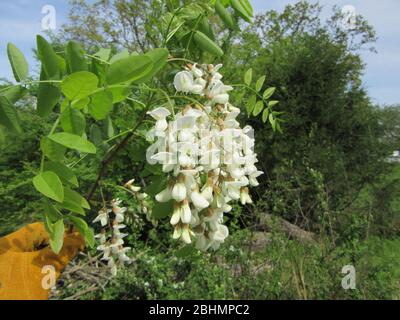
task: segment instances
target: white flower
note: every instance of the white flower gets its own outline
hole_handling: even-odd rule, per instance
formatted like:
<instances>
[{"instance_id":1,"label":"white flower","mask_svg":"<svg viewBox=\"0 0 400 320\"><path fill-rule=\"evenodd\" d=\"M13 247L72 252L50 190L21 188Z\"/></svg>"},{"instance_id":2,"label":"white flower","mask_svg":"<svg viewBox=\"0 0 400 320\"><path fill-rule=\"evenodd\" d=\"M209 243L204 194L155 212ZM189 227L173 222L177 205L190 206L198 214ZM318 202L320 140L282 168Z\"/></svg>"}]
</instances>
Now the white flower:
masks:
<instances>
[{"instance_id":1,"label":"white flower","mask_svg":"<svg viewBox=\"0 0 400 320\"><path fill-rule=\"evenodd\" d=\"M240 195L240 200L242 205L246 205L247 203L250 204L252 203L252 200L248 192L248 190L244 189L243 189Z\"/></svg>"},{"instance_id":2,"label":"white flower","mask_svg":"<svg viewBox=\"0 0 400 320\"><path fill-rule=\"evenodd\" d=\"M100 222L102 227L106 226L108 223L109 216L108 215L111 211L112 210L102 209L100 210L97 217L93 220L93 223Z\"/></svg>"},{"instance_id":3,"label":"white flower","mask_svg":"<svg viewBox=\"0 0 400 320\"><path fill-rule=\"evenodd\" d=\"M199 192L195 191L191 193L191 199L195 207L201 210L207 208L209 205L209 203Z\"/></svg>"},{"instance_id":4,"label":"white flower","mask_svg":"<svg viewBox=\"0 0 400 320\"><path fill-rule=\"evenodd\" d=\"M194 82L193 78L193 74L187 71L181 71L175 75L174 82L174 84L176 91L181 92L188 93L192 90Z\"/></svg>"},{"instance_id":5,"label":"white flower","mask_svg":"<svg viewBox=\"0 0 400 320\"><path fill-rule=\"evenodd\" d=\"M172 197L175 201L179 202L183 201L186 197L187 195L187 191L184 183L181 183L179 182L175 184L172 190Z\"/></svg>"},{"instance_id":6,"label":"white flower","mask_svg":"<svg viewBox=\"0 0 400 320\"><path fill-rule=\"evenodd\" d=\"M254 171L253 173L249 175L249 181L251 186L258 186L259 184L259 183L256 178L264 173L261 171Z\"/></svg>"},{"instance_id":7,"label":"white flower","mask_svg":"<svg viewBox=\"0 0 400 320\"><path fill-rule=\"evenodd\" d=\"M108 261L108 266L112 275L115 276L118 270L116 261L122 264L131 261L125 253L131 249L129 248L124 248L124 239L129 234L122 233L120 229L124 229L127 225L121 224L125 219L124 214L128 209L125 207L120 207L122 200L116 199L111 201L112 210L104 208L99 211L99 214L94 221L100 221L103 227L105 227L100 234L95 235L95 238L101 243L97 248L98 251L102 251L102 260ZM131 187L134 181L133 179L124 184L127 187ZM109 213L113 212L115 216L114 219L110 221Z\"/></svg>"},{"instance_id":8,"label":"white flower","mask_svg":"<svg viewBox=\"0 0 400 320\"><path fill-rule=\"evenodd\" d=\"M192 216L190 206L189 208L189 203L186 201L184 201L184 202L181 209L181 220L183 224L189 224L191 221Z\"/></svg>"},{"instance_id":9,"label":"white flower","mask_svg":"<svg viewBox=\"0 0 400 320\"><path fill-rule=\"evenodd\" d=\"M162 191L155 196L155 197L157 201L162 203L170 201L172 198L172 193L170 188L168 187Z\"/></svg>"},{"instance_id":10,"label":"white flower","mask_svg":"<svg viewBox=\"0 0 400 320\"><path fill-rule=\"evenodd\" d=\"M172 216L170 220L171 225L177 225L179 222L181 218L182 214L182 207L178 205L174 207L174 210Z\"/></svg>"},{"instance_id":11,"label":"white flower","mask_svg":"<svg viewBox=\"0 0 400 320\"><path fill-rule=\"evenodd\" d=\"M201 78L203 75L203 71L199 68L197 68L197 64L195 64L191 67L191 71L196 78Z\"/></svg>"},{"instance_id":12,"label":"white flower","mask_svg":"<svg viewBox=\"0 0 400 320\"><path fill-rule=\"evenodd\" d=\"M162 120L171 115L170 111L164 107L159 107L150 111L146 113L148 114L154 118L154 119L158 121L158 120Z\"/></svg>"}]
</instances>

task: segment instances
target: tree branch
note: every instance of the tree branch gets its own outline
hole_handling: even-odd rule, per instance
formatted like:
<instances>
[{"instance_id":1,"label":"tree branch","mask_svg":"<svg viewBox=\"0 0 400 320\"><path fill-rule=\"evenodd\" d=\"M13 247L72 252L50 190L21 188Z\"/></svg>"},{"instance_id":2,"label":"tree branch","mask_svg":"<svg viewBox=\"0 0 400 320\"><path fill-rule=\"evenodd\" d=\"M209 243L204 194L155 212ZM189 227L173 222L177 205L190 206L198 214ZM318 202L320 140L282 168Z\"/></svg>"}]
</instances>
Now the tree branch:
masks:
<instances>
[{"instance_id":1,"label":"tree branch","mask_svg":"<svg viewBox=\"0 0 400 320\"><path fill-rule=\"evenodd\" d=\"M89 201L91 200L99 185L101 180L105 174L108 166L112 161L121 149L123 149L130 139L135 133L141 124L146 114L144 112L138 122L132 130L132 131L128 133L126 137L112 150L106 158L102 160L100 169L97 177L86 198L88 202Z\"/></svg>"}]
</instances>

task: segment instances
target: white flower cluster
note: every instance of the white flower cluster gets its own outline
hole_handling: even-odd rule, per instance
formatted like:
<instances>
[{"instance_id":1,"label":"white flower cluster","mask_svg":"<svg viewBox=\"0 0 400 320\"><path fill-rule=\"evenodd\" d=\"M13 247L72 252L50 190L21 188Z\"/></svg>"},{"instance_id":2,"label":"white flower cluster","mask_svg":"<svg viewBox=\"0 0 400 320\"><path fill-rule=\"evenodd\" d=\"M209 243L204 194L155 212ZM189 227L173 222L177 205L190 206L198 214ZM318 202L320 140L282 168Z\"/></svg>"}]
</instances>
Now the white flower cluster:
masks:
<instances>
[{"instance_id":1,"label":"white flower cluster","mask_svg":"<svg viewBox=\"0 0 400 320\"><path fill-rule=\"evenodd\" d=\"M138 204L136 209L140 213L145 215L147 220L151 222L153 222L151 216L151 208L149 208L149 205L146 200L149 196L145 193L141 193L141 187L133 184L135 180L136 179L130 179L124 186L132 195ZM125 218L125 220L128 225L134 223L140 223L140 221L139 217L134 213L129 214Z\"/></svg>"},{"instance_id":2,"label":"white flower cluster","mask_svg":"<svg viewBox=\"0 0 400 320\"><path fill-rule=\"evenodd\" d=\"M118 263L122 264L131 262L131 260L126 253L130 251L131 247L124 247L124 238L128 235L120 231L127 226L123 224L125 219L125 213L127 209L126 207L120 207L121 200L117 199L111 201L111 210L106 207L100 210L98 216L94 219L93 223L99 222L102 227L101 233L96 235L95 237L100 243L96 250L102 251L103 255L101 259L107 261L107 264L110 269L113 276L117 275L117 265ZM110 216L112 212L114 216L112 220Z\"/></svg>"},{"instance_id":3,"label":"white flower cluster","mask_svg":"<svg viewBox=\"0 0 400 320\"><path fill-rule=\"evenodd\" d=\"M251 135L253 131L250 125L242 128L236 119L241 111L229 103L229 91L234 89L221 82L222 76L218 71L222 65L188 65L185 71L177 73L174 80L176 91L200 96L199 100L189 99L195 102L183 107L179 113L173 115L173 120L166 120L173 114L163 106L148 112L156 121L155 127L148 134L156 142L147 149L147 159L150 164L161 163L163 172L169 174L167 187L155 196L158 202L174 201L174 209L170 221L174 228L173 238L182 240L186 243L191 243L195 238L197 248L203 250L210 248L217 249L229 234L228 228L223 224L223 215L231 210L230 201L239 200L244 205L252 202L247 185L258 186L257 177L263 173L256 168L257 156L253 151L254 139Z\"/></svg>"}]
</instances>

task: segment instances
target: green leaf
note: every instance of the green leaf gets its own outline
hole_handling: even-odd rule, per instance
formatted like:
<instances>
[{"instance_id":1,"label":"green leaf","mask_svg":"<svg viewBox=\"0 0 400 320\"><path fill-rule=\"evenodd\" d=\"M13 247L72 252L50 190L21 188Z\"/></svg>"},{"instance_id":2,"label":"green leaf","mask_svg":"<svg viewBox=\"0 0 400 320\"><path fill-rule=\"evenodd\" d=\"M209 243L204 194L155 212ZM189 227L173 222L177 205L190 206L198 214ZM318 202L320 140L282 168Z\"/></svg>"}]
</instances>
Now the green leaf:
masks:
<instances>
[{"instance_id":1,"label":"green leaf","mask_svg":"<svg viewBox=\"0 0 400 320\"><path fill-rule=\"evenodd\" d=\"M73 101L71 104L71 106L75 109L79 110L83 109L87 107L90 101L90 99L89 97L85 97L85 98Z\"/></svg>"},{"instance_id":2,"label":"green leaf","mask_svg":"<svg viewBox=\"0 0 400 320\"><path fill-rule=\"evenodd\" d=\"M239 0L231 0L231 5L235 12L246 21L250 23L252 22L252 18L251 16L246 9L243 2Z\"/></svg>"},{"instance_id":3,"label":"green leaf","mask_svg":"<svg viewBox=\"0 0 400 320\"><path fill-rule=\"evenodd\" d=\"M68 218L80 233L85 239L86 242L89 247L93 248L95 244L94 232L92 228L89 227L86 221L79 217L78 217L71 215Z\"/></svg>"},{"instance_id":4,"label":"green leaf","mask_svg":"<svg viewBox=\"0 0 400 320\"><path fill-rule=\"evenodd\" d=\"M271 88L266 89L264 93L263 94L263 99L266 100L271 97L274 93L276 89L275 87L271 87Z\"/></svg>"},{"instance_id":5,"label":"green leaf","mask_svg":"<svg viewBox=\"0 0 400 320\"><path fill-rule=\"evenodd\" d=\"M269 121L274 131L276 130L276 122L274 117L272 113L270 114L269 115Z\"/></svg>"},{"instance_id":6,"label":"green leaf","mask_svg":"<svg viewBox=\"0 0 400 320\"><path fill-rule=\"evenodd\" d=\"M265 74L264 76L262 76L258 79L256 83L256 87L255 87L257 92L259 92L262 88L266 78Z\"/></svg>"},{"instance_id":7,"label":"green leaf","mask_svg":"<svg viewBox=\"0 0 400 320\"><path fill-rule=\"evenodd\" d=\"M130 57L122 59L116 61L110 65L106 72L106 82L110 85L122 83L135 81L145 77L151 72L153 68L153 64L152 59L144 55L131 55Z\"/></svg>"},{"instance_id":8,"label":"green leaf","mask_svg":"<svg viewBox=\"0 0 400 320\"><path fill-rule=\"evenodd\" d=\"M252 81L252 72L253 74L252 68L251 68L247 70L244 76L244 82L247 86L251 86L250 85Z\"/></svg>"},{"instance_id":9,"label":"green leaf","mask_svg":"<svg viewBox=\"0 0 400 320\"><path fill-rule=\"evenodd\" d=\"M54 238L54 226L48 213L45 210L44 215L45 219L44 224L46 230L50 236L51 237L53 236Z\"/></svg>"},{"instance_id":10,"label":"green leaf","mask_svg":"<svg viewBox=\"0 0 400 320\"><path fill-rule=\"evenodd\" d=\"M246 109L249 117L251 115L254 109L255 105L257 101L257 97L258 96L254 95L250 97L247 102L246 107Z\"/></svg>"},{"instance_id":11,"label":"green leaf","mask_svg":"<svg viewBox=\"0 0 400 320\"><path fill-rule=\"evenodd\" d=\"M59 55L57 55L59 69L61 74L67 73L66 72L67 64L64 58Z\"/></svg>"},{"instance_id":12,"label":"green leaf","mask_svg":"<svg viewBox=\"0 0 400 320\"><path fill-rule=\"evenodd\" d=\"M69 188L65 187L64 190L64 200L59 206L72 212L77 213L82 215L86 215L84 209L90 209L90 206L86 199L81 196L80 194L73 190Z\"/></svg>"},{"instance_id":13,"label":"green leaf","mask_svg":"<svg viewBox=\"0 0 400 320\"><path fill-rule=\"evenodd\" d=\"M66 56L69 72L73 73L81 71L87 71L88 69L88 65L85 56L85 52L83 48L82 48L80 44L74 41L70 41L67 45L66 51L67 57Z\"/></svg>"},{"instance_id":14,"label":"green leaf","mask_svg":"<svg viewBox=\"0 0 400 320\"><path fill-rule=\"evenodd\" d=\"M44 171L51 171L56 173L61 180L61 181L65 183L69 183L77 187L79 186L78 180L77 179L75 175L70 168L69 168L63 164L56 162L49 161L44 163Z\"/></svg>"},{"instance_id":15,"label":"green leaf","mask_svg":"<svg viewBox=\"0 0 400 320\"><path fill-rule=\"evenodd\" d=\"M153 208L152 213L152 217L156 219L161 219L167 217L173 213L173 201L168 201L170 202L162 203L156 203Z\"/></svg>"},{"instance_id":16,"label":"green leaf","mask_svg":"<svg viewBox=\"0 0 400 320\"><path fill-rule=\"evenodd\" d=\"M38 35L37 38L37 51L39 60L40 60L47 79L58 79L60 76L59 64L59 60L57 55L51 46L42 36Z\"/></svg>"},{"instance_id":17,"label":"green leaf","mask_svg":"<svg viewBox=\"0 0 400 320\"><path fill-rule=\"evenodd\" d=\"M107 116L103 123L102 128L104 135L108 138L110 138L114 136L114 129L112 121L110 117L111 116Z\"/></svg>"},{"instance_id":18,"label":"green leaf","mask_svg":"<svg viewBox=\"0 0 400 320\"><path fill-rule=\"evenodd\" d=\"M84 133L86 125L86 121L84 115L77 109L76 109L69 106L62 112L60 119L61 126L65 132L71 133L80 136Z\"/></svg>"},{"instance_id":19,"label":"green leaf","mask_svg":"<svg viewBox=\"0 0 400 320\"><path fill-rule=\"evenodd\" d=\"M92 93L96 90L99 82L98 77L94 74L90 72L85 71L82 71L71 74L62 81L61 85L61 89L64 95L71 101L81 99L86 97Z\"/></svg>"},{"instance_id":20,"label":"green leaf","mask_svg":"<svg viewBox=\"0 0 400 320\"><path fill-rule=\"evenodd\" d=\"M111 93L107 91L99 91L91 96L91 101L89 105L89 111L93 118L98 121L101 120L105 119L107 116L111 111L113 107L113 97Z\"/></svg>"},{"instance_id":21,"label":"green leaf","mask_svg":"<svg viewBox=\"0 0 400 320\"><path fill-rule=\"evenodd\" d=\"M73 149L81 152L95 154L96 152L96 147L90 142L84 138L80 136L72 134L66 132L62 132L60 133L56 133L49 136L48 137L49 139L66 147L70 149Z\"/></svg>"},{"instance_id":22,"label":"green leaf","mask_svg":"<svg viewBox=\"0 0 400 320\"><path fill-rule=\"evenodd\" d=\"M146 53L145 56L148 57L152 60L153 64L152 70L146 75L144 77L137 80L139 82L145 82L151 79L163 68L164 68L168 61L169 52L167 49L163 48L156 48Z\"/></svg>"},{"instance_id":23,"label":"green leaf","mask_svg":"<svg viewBox=\"0 0 400 320\"><path fill-rule=\"evenodd\" d=\"M88 227L84 235L85 239L87 245L91 248L95 247L96 242L95 241L95 237L94 230L92 228Z\"/></svg>"},{"instance_id":24,"label":"green leaf","mask_svg":"<svg viewBox=\"0 0 400 320\"><path fill-rule=\"evenodd\" d=\"M53 233L50 234L50 245L54 253L59 254L63 246L64 238L64 234L65 230L64 223L63 219L59 219L53 226Z\"/></svg>"},{"instance_id":25,"label":"green leaf","mask_svg":"<svg viewBox=\"0 0 400 320\"><path fill-rule=\"evenodd\" d=\"M56 221L57 221L63 217L63 216L60 211L57 210L51 202L47 199L43 199L43 209L46 216L48 218L51 225L52 226L51 222Z\"/></svg>"},{"instance_id":26,"label":"green leaf","mask_svg":"<svg viewBox=\"0 0 400 320\"><path fill-rule=\"evenodd\" d=\"M92 126L90 128L90 140L97 146L98 146L103 142L101 129L100 129L98 125L94 124L92 124Z\"/></svg>"},{"instance_id":27,"label":"green leaf","mask_svg":"<svg viewBox=\"0 0 400 320\"><path fill-rule=\"evenodd\" d=\"M77 229L83 236L85 235L86 231L88 228L88 226L85 220L82 219L82 218L71 215L67 217Z\"/></svg>"},{"instance_id":28,"label":"green leaf","mask_svg":"<svg viewBox=\"0 0 400 320\"><path fill-rule=\"evenodd\" d=\"M270 108L278 104L280 102L276 100L272 100L268 102L268 107L270 107Z\"/></svg>"},{"instance_id":29,"label":"green leaf","mask_svg":"<svg viewBox=\"0 0 400 320\"><path fill-rule=\"evenodd\" d=\"M100 58L101 60L108 61L110 57L111 53L111 49L109 49L101 48L98 52L93 55L96 56Z\"/></svg>"},{"instance_id":30,"label":"green leaf","mask_svg":"<svg viewBox=\"0 0 400 320\"><path fill-rule=\"evenodd\" d=\"M257 102L255 106L253 111L253 115L255 116L259 115L264 108L264 102L260 100L260 101Z\"/></svg>"},{"instance_id":31,"label":"green leaf","mask_svg":"<svg viewBox=\"0 0 400 320\"><path fill-rule=\"evenodd\" d=\"M45 83L40 83L39 85L37 99L37 112L39 116L43 117L47 117L52 111L58 102L60 98L61 94L59 88L51 84Z\"/></svg>"},{"instance_id":32,"label":"green leaf","mask_svg":"<svg viewBox=\"0 0 400 320\"><path fill-rule=\"evenodd\" d=\"M51 140L47 137L43 137L40 142L40 147L44 155L49 159L53 161L58 162L62 161L64 159L64 155L66 151L65 147Z\"/></svg>"},{"instance_id":33,"label":"green leaf","mask_svg":"<svg viewBox=\"0 0 400 320\"><path fill-rule=\"evenodd\" d=\"M231 15L221 2L220 0L217 0L215 4L215 8L218 15L221 19L225 25L227 27L233 30L236 29L236 25Z\"/></svg>"},{"instance_id":34,"label":"green leaf","mask_svg":"<svg viewBox=\"0 0 400 320\"><path fill-rule=\"evenodd\" d=\"M269 110L267 107L263 112L262 116L262 120L265 124L268 119L269 114Z\"/></svg>"},{"instance_id":35,"label":"green leaf","mask_svg":"<svg viewBox=\"0 0 400 320\"><path fill-rule=\"evenodd\" d=\"M112 57L109 62L112 64L113 63L116 61L117 61L124 58L128 58L129 56L129 51L126 49L123 50Z\"/></svg>"},{"instance_id":36,"label":"green leaf","mask_svg":"<svg viewBox=\"0 0 400 320\"><path fill-rule=\"evenodd\" d=\"M20 124L20 119L17 111L13 104L4 96L0 96L0 123L10 130L19 133L23 132L22 131Z\"/></svg>"},{"instance_id":37,"label":"green leaf","mask_svg":"<svg viewBox=\"0 0 400 320\"><path fill-rule=\"evenodd\" d=\"M46 171L33 178L33 184L37 191L38 191L47 197L54 200L58 202L62 202L64 198L64 189L61 181L59 177L54 172L50 171Z\"/></svg>"},{"instance_id":38,"label":"green leaf","mask_svg":"<svg viewBox=\"0 0 400 320\"><path fill-rule=\"evenodd\" d=\"M111 93L113 98L113 99L112 103L115 104L124 101L126 98L131 92L130 88L128 86L120 85L122 86L111 87L113 88L108 88L107 91Z\"/></svg>"},{"instance_id":39,"label":"green leaf","mask_svg":"<svg viewBox=\"0 0 400 320\"><path fill-rule=\"evenodd\" d=\"M10 43L8 43L7 48L7 52L9 60L11 65L15 80L18 82L20 82L26 78L29 72L29 67L27 62L23 54L14 44Z\"/></svg>"},{"instance_id":40,"label":"green leaf","mask_svg":"<svg viewBox=\"0 0 400 320\"><path fill-rule=\"evenodd\" d=\"M15 85L17 86L11 86L2 90L0 95L5 97L13 104L22 98L28 91L27 89L19 85Z\"/></svg>"},{"instance_id":41,"label":"green leaf","mask_svg":"<svg viewBox=\"0 0 400 320\"><path fill-rule=\"evenodd\" d=\"M252 17L254 16L254 11L252 6L249 0L239 0L241 4L251 18Z\"/></svg>"},{"instance_id":42,"label":"green leaf","mask_svg":"<svg viewBox=\"0 0 400 320\"><path fill-rule=\"evenodd\" d=\"M222 49L213 41L203 33L199 31L195 31L193 37L194 41L199 47L201 49L215 56L221 57L224 53Z\"/></svg>"}]
</instances>

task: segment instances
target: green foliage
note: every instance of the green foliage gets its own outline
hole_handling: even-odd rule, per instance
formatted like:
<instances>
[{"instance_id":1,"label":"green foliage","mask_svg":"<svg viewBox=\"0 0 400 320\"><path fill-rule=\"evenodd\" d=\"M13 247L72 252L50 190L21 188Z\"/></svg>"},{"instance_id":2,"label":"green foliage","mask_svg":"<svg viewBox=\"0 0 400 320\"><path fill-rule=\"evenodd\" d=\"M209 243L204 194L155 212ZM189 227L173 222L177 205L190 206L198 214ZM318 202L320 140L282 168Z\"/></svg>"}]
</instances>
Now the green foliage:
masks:
<instances>
[{"instance_id":1,"label":"green foliage","mask_svg":"<svg viewBox=\"0 0 400 320\"><path fill-rule=\"evenodd\" d=\"M123 268L105 289L83 295L82 299L165 299L169 300L182 299L259 299L263 300L280 299L395 299L399 297L399 280L400 260L399 240L385 240L373 238L361 243L356 247L345 245L333 248L329 242L320 244L306 244L289 240L278 234L269 238L267 246L258 249L251 244L252 233L248 231L240 231L229 238L229 242L216 253L202 254L195 251L188 256L179 257L180 248L170 250L169 252L149 251L139 253L135 265ZM344 290L341 285L343 275L341 271L343 266L349 264L356 265L356 290ZM86 284L81 280L68 280L61 288L62 295L56 298L70 297L78 290L84 290Z\"/></svg>"},{"instance_id":2,"label":"green foliage","mask_svg":"<svg viewBox=\"0 0 400 320\"><path fill-rule=\"evenodd\" d=\"M33 183L37 191L38 191L47 197L57 201L58 202L63 202L64 198L64 191L61 180L59 178L56 174L50 171L45 171L33 178Z\"/></svg>"},{"instance_id":3,"label":"green foliage","mask_svg":"<svg viewBox=\"0 0 400 320\"><path fill-rule=\"evenodd\" d=\"M63 246L64 236L64 221L61 219L56 222L56 223L47 225L50 236L50 244L53 251L57 254L60 252Z\"/></svg>"},{"instance_id":4,"label":"green foliage","mask_svg":"<svg viewBox=\"0 0 400 320\"><path fill-rule=\"evenodd\" d=\"M9 99L5 96L0 96L0 123L10 130L15 131L20 133L21 132L20 121L18 113L14 106Z\"/></svg>"},{"instance_id":5,"label":"green foliage","mask_svg":"<svg viewBox=\"0 0 400 320\"><path fill-rule=\"evenodd\" d=\"M61 85L61 89L63 93L70 101L83 99L92 93L97 89L98 83L98 79L96 75L92 73L85 71L81 71L72 74L68 76L62 81Z\"/></svg>"},{"instance_id":6,"label":"green foliage","mask_svg":"<svg viewBox=\"0 0 400 320\"><path fill-rule=\"evenodd\" d=\"M106 80L109 85L117 84L136 81L138 82L152 72L153 68L153 62L151 58L144 55L132 55L132 56L118 60L111 64L106 74Z\"/></svg>"},{"instance_id":7,"label":"green foliage","mask_svg":"<svg viewBox=\"0 0 400 320\"><path fill-rule=\"evenodd\" d=\"M26 79L27 75L28 77L29 68L28 64L23 54L16 46L11 43L10 42L7 46L7 52L14 76L14 77L18 83Z\"/></svg>"},{"instance_id":8,"label":"green foliage","mask_svg":"<svg viewBox=\"0 0 400 320\"><path fill-rule=\"evenodd\" d=\"M53 110L58 102L61 96L60 90L58 87L48 83L40 83L37 95L37 111L38 115L45 118L50 115Z\"/></svg>"},{"instance_id":9,"label":"green foliage","mask_svg":"<svg viewBox=\"0 0 400 320\"><path fill-rule=\"evenodd\" d=\"M83 49L80 44L74 41L70 41L67 45L66 49L67 63L69 73L73 73L81 71L88 71L88 67L87 62L85 57L85 53Z\"/></svg>"},{"instance_id":10,"label":"green foliage","mask_svg":"<svg viewBox=\"0 0 400 320\"><path fill-rule=\"evenodd\" d=\"M42 36L38 35L37 38L37 51L39 60L41 61L44 73L46 79L59 79L60 75L60 71L59 60L57 55L52 47Z\"/></svg>"}]
</instances>

